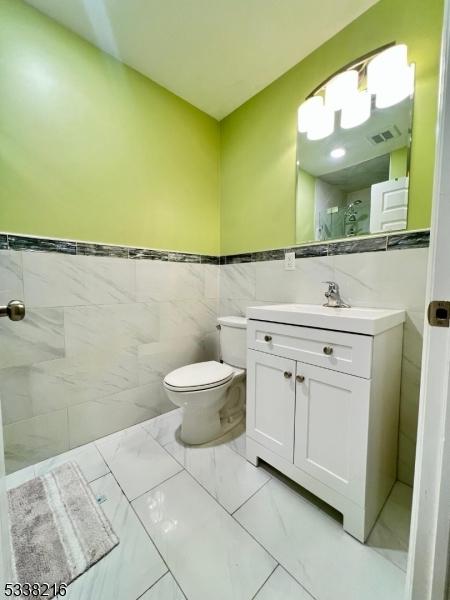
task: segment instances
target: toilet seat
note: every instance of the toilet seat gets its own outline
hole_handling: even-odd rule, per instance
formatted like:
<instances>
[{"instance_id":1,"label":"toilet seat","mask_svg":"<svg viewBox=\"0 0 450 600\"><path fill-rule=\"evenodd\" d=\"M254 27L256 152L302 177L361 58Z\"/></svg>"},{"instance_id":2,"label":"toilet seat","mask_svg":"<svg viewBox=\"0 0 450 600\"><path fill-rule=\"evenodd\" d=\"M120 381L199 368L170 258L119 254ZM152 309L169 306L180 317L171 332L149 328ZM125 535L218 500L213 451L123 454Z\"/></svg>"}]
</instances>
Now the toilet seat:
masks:
<instances>
[{"instance_id":1,"label":"toilet seat","mask_svg":"<svg viewBox=\"0 0 450 600\"><path fill-rule=\"evenodd\" d=\"M180 392L198 391L210 389L224 384L230 381L233 377L234 369L228 365L214 361L208 361L206 362L196 363L185 366L175 370L168 374L164 380L164 384L167 389Z\"/></svg>"}]
</instances>

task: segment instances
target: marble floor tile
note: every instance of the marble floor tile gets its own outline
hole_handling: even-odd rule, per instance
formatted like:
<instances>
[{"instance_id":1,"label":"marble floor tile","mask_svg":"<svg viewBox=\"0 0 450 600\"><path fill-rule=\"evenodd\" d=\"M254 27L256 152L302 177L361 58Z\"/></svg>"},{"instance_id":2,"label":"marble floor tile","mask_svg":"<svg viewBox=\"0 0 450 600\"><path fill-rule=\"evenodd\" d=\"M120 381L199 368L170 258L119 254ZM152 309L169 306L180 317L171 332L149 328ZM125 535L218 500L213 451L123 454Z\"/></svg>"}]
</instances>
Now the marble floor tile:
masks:
<instances>
[{"instance_id":1,"label":"marble floor tile","mask_svg":"<svg viewBox=\"0 0 450 600\"><path fill-rule=\"evenodd\" d=\"M136 600L168 570L152 542L149 538L132 508L111 474L97 480L91 484L91 488L97 497L107 498L101 505L120 541L119 545L115 549L69 586L67 590L66 600Z\"/></svg>"},{"instance_id":2,"label":"marble floor tile","mask_svg":"<svg viewBox=\"0 0 450 600\"><path fill-rule=\"evenodd\" d=\"M281 567L279 565L255 597L255 600L314 600L312 596L293 578Z\"/></svg>"},{"instance_id":3,"label":"marble floor tile","mask_svg":"<svg viewBox=\"0 0 450 600\"><path fill-rule=\"evenodd\" d=\"M22 469L10 474L6 476L5 480L6 484L6 489L9 490L23 484L36 476L35 469L33 465Z\"/></svg>"},{"instance_id":4,"label":"marble floor tile","mask_svg":"<svg viewBox=\"0 0 450 600\"><path fill-rule=\"evenodd\" d=\"M182 409L176 408L157 417L140 423L162 446L169 444L177 439L178 431L182 421ZM216 446L220 444L225 444L246 459L246 435L245 422L242 422L222 437L209 444L205 444L206 447L212 446Z\"/></svg>"},{"instance_id":5,"label":"marble floor tile","mask_svg":"<svg viewBox=\"0 0 450 600\"><path fill-rule=\"evenodd\" d=\"M175 436L176 432L181 425L182 415L181 409L175 409L160 416L141 423L142 427L144 427L157 442L163 446L175 441Z\"/></svg>"},{"instance_id":6,"label":"marble floor tile","mask_svg":"<svg viewBox=\"0 0 450 600\"><path fill-rule=\"evenodd\" d=\"M407 565L409 540L410 521L413 488L397 481L367 541L367 545L371 547L406 572Z\"/></svg>"},{"instance_id":7,"label":"marble floor tile","mask_svg":"<svg viewBox=\"0 0 450 600\"><path fill-rule=\"evenodd\" d=\"M226 445L237 453L245 459L246 459L246 430L245 421L229 432L221 439Z\"/></svg>"},{"instance_id":8,"label":"marble floor tile","mask_svg":"<svg viewBox=\"0 0 450 600\"><path fill-rule=\"evenodd\" d=\"M283 483L273 478L235 513L235 517L279 562L290 574L296 578L313 597L323 600L400 600L404 590L404 573L396 566L369 547L360 543L344 531L340 523L304 498L300 494Z\"/></svg>"},{"instance_id":9,"label":"marble floor tile","mask_svg":"<svg viewBox=\"0 0 450 600\"><path fill-rule=\"evenodd\" d=\"M106 462L129 500L132 500L179 472L182 468L151 436L144 428L139 426L131 429L122 431L97 441L96 444Z\"/></svg>"},{"instance_id":10,"label":"marble floor tile","mask_svg":"<svg viewBox=\"0 0 450 600\"><path fill-rule=\"evenodd\" d=\"M257 592L277 564L268 553L246 532L236 522L188 473L182 472L133 502L134 508L179 584L188 598L194 600L250 600Z\"/></svg>"},{"instance_id":11,"label":"marble floor tile","mask_svg":"<svg viewBox=\"0 0 450 600\"><path fill-rule=\"evenodd\" d=\"M69 451L41 462L34 466L36 476L40 476L45 474L54 468L61 464L69 461L73 461L77 463L82 473L87 481L91 482L109 473L109 469L95 445L92 443Z\"/></svg>"},{"instance_id":12,"label":"marble floor tile","mask_svg":"<svg viewBox=\"0 0 450 600\"><path fill-rule=\"evenodd\" d=\"M175 440L164 447L228 512L233 513L261 487L270 479L270 475L263 470L255 467L242 457L227 446L223 444L207 447L185 447L180 441Z\"/></svg>"},{"instance_id":13,"label":"marble floor tile","mask_svg":"<svg viewBox=\"0 0 450 600\"><path fill-rule=\"evenodd\" d=\"M139 600L185 600L185 597L172 575L167 572L157 583L153 585L151 589L146 592Z\"/></svg>"}]
</instances>

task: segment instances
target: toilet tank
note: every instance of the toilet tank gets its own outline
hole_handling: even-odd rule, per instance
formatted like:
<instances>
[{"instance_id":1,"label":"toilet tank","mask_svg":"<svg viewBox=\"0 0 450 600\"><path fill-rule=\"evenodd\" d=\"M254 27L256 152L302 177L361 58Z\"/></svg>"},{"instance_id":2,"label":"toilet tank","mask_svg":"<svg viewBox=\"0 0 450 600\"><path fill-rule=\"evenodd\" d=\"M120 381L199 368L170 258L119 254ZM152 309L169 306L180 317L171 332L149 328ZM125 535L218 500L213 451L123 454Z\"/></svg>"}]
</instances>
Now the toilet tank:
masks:
<instances>
[{"instance_id":1,"label":"toilet tank","mask_svg":"<svg viewBox=\"0 0 450 600\"><path fill-rule=\"evenodd\" d=\"M247 321L246 317L235 316L218 317L218 322L220 330L220 357L222 361L232 366L244 369L246 368L247 343L246 335Z\"/></svg>"}]
</instances>

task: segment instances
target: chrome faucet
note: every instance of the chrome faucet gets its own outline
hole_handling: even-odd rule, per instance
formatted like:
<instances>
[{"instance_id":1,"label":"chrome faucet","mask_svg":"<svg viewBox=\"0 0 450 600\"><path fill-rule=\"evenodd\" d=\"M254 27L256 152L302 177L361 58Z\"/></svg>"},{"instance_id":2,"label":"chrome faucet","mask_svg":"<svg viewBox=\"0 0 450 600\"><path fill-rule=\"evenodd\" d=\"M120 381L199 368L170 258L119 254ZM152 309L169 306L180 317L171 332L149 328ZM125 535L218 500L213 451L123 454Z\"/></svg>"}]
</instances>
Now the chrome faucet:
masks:
<instances>
[{"instance_id":1,"label":"chrome faucet","mask_svg":"<svg viewBox=\"0 0 450 600\"><path fill-rule=\"evenodd\" d=\"M340 293L339 285L335 282L331 281L322 282L328 284L328 289L325 293L325 297L327 298L327 302L323 306L329 307L340 308L350 308L350 305L343 302Z\"/></svg>"}]
</instances>

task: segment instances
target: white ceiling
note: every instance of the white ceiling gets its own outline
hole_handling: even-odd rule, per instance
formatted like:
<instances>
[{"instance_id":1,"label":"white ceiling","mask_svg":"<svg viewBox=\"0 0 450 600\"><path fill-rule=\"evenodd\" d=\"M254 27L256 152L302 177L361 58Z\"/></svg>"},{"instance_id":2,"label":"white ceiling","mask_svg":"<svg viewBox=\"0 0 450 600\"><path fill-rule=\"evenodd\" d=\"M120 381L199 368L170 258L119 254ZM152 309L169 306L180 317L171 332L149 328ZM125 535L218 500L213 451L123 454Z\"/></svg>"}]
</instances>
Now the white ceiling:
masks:
<instances>
[{"instance_id":1,"label":"white ceiling","mask_svg":"<svg viewBox=\"0 0 450 600\"><path fill-rule=\"evenodd\" d=\"M220 120L277 78L374 4L376 0L77 0L26 0L32 5L102 49L214 117Z\"/></svg>"}]
</instances>

